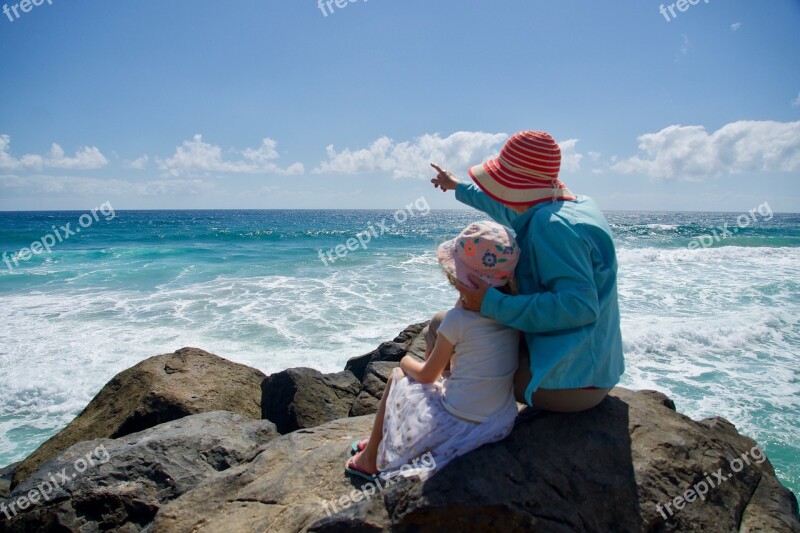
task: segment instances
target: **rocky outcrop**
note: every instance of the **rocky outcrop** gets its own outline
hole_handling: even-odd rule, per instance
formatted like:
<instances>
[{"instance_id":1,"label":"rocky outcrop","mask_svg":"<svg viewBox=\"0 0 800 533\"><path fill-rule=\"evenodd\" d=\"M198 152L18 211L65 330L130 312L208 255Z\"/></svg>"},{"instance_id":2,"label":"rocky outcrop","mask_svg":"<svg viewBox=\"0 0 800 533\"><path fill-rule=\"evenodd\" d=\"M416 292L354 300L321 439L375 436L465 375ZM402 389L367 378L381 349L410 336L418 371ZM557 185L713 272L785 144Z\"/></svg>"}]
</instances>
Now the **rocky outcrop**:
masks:
<instances>
[{"instance_id":1,"label":"rocky outcrop","mask_svg":"<svg viewBox=\"0 0 800 533\"><path fill-rule=\"evenodd\" d=\"M674 403L661 393L617 388L598 408L579 414L552 414L523 410L511 435L501 442L484 446L450 463L424 482L414 478L368 484L343 475L352 440L369 434L374 416L346 416L374 410L390 373L403 355L423 356L422 324L410 327L388 347L347 363L354 370L326 376L310 369L291 369L263 379L263 374L197 350L176 352L130 374L121 373L98 396L79 418L83 432L69 437L90 439L97 433L117 437L78 443L44 464L5 501L0 501L0 531L231 531L467 531L759 531L800 532L796 497L779 483L770 464L752 440L739 434L733 425L721 418L694 421L676 412ZM94 463L73 479L64 479L46 498L22 509L20 503L62 472L72 472L83 458ZM181 414L217 403L196 401L197 392L229 402L247 413ZM122 435L121 430L144 420L155 422L179 414L184 417L135 434ZM290 433L281 436L270 422L258 420L263 411ZM264 390L264 402L254 402L253 388ZM148 406L148 417L130 406ZM7 519L4 515L13 505L16 512Z\"/></svg>"},{"instance_id":2,"label":"rocky outcrop","mask_svg":"<svg viewBox=\"0 0 800 533\"><path fill-rule=\"evenodd\" d=\"M255 419L260 418L260 385L266 375L255 369L232 362L196 348L184 348L173 353L150 358L115 376L74 420L66 428L43 444L18 466L13 475L12 488L32 475L44 462L78 442L100 438L114 438L123 436L192 414L218 410L230 411Z\"/></svg>"},{"instance_id":3,"label":"rocky outcrop","mask_svg":"<svg viewBox=\"0 0 800 533\"><path fill-rule=\"evenodd\" d=\"M719 418L696 422L665 407L663 395L638 393L619 388L595 410L570 415L522 412L513 433L504 441L481 448L451 463L423 483L413 479L368 486L345 477L342 472L351 440L368 433L372 417L350 418L286 435L267 444L253 461L219 474L161 509L156 518L157 531L339 531L351 528L364 531L740 531L799 531L795 497L778 483L771 466L752 440L737 433L732 425ZM702 499L696 497L675 503L691 486L704 493ZM735 460L747 457L751 463L740 469ZM719 473L725 481L714 480Z\"/></svg>"},{"instance_id":4,"label":"rocky outcrop","mask_svg":"<svg viewBox=\"0 0 800 533\"><path fill-rule=\"evenodd\" d=\"M190 416L118 439L100 439L77 444L44 464L38 472L16 488L3 511L12 518L0 523L1 531L139 531L152 522L161 505L180 496L215 474L251 460L260 446L279 436L273 424L267 421L253 420L234 413L221 411ZM35 503L29 508L26 502L32 499Z\"/></svg>"},{"instance_id":5,"label":"rocky outcrop","mask_svg":"<svg viewBox=\"0 0 800 533\"><path fill-rule=\"evenodd\" d=\"M373 422L370 416L336 420L327 424L285 435L265 446L253 461L222 474L162 508L156 518L155 528L159 533L214 532L301 531L326 515L324 503L348 494L358 485L344 475L344 466L352 440L368 433Z\"/></svg>"},{"instance_id":6,"label":"rocky outcrop","mask_svg":"<svg viewBox=\"0 0 800 533\"><path fill-rule=\"evenodd\" d=\"M11 482L14 470L18 465L20 463L16 463L0 469L0 499L6 498L10 493Z\"/></svg>"},{"instance_id":7,"label":"rocky outcrop","mask_svg":"<svg viewBox=\"0 0 800 533\"><path fill-rule=\"evenodd\" d=\"M275 423L280 433L285 434L299 429L313 427L338 418L347 417L354 401L361 387L359 380L349 370L333 374L323 374L316 370L308 368L295 368L272 374L262 382L261 416Z\"/></svg>"},{"instance_id":8,"label":"rocky outcrop","mask_svg":"<svg viewBox=\"0 0 800 533\"><path fill-rule=\"evenodd\" d=\"M362 416L368 414L373 414L377 411L377 407L392 371L399 366L399 362L383 361L374 361L367 365L359 393L354 402L350 411L350 416Z\"/></svg>"},{"instance_id":9,"label":"rocky outcrop","mask_svg":"<svg viewBox=\"0 0 800 533\"><path fill-rule=\"evenodd\" d=\"M360 381L365 378L367 366L372 362L381 361L398 362L408 353L421 359L425 351L424 338L420 334L429 322L424 322L409 326L392 341L382 343L378 348L364 355L352 358L347 361L345 369L351 371Z\"/></svg>"},{"instance_id":10,"label":"rocky outcrop","mask_svg":"<svg viewBox=\"0 0 800 533\"><path fill-rule=\"evenodd\" d=\"M398 367L401 360L406 354L423 361L426 347L424 336L428 322L412 325L407 328L392 341L383 343L375 350L365 355L350 359L347 363L346 368L352 371L361 381L361 386L357 396L351 407L350 416L361 416L375 413L389 377L394 368Z\"/></svg>"}]
</instances>

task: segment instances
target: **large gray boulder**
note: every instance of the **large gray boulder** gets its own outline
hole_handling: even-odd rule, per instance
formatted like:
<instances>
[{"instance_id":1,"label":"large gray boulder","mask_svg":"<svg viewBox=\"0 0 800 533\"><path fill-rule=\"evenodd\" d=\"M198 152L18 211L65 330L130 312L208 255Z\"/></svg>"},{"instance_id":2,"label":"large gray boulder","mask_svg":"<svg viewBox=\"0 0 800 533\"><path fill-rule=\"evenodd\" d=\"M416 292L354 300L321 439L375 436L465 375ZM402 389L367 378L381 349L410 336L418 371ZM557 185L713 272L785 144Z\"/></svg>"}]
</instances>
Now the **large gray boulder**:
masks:
<instances>
[{"instance_id":1,"label":"large gray boulder","mask_svg":"<svg viewBox=\"0 0 800 533\"><path fill-rule=\"evenodd\" d=\"M101 438L117 438L192 414L220 410L235 412L254 419L260 419L261 383L266 376L259 370L235 363L196 348L184 348L172 353L149 358L115 376L67 427L44 443L16 467L13 475L12 488L29 477L46 461L78 442Z\"/></svg>"},{"instance_id":2,"label":"large gray boulder","mask_svg":"<svg viewBox=\"0 0 800 533\"><path fill-rule=\"evenodd\" d=\"M269 421L255 420L233 413L221 411L193 415L118 439L98 439L77 444L42 465L41 469L17 487L4 503L5 517L0 513L0 531L65 531L80 532L103 531L140 531L151 523L161 505L186 493L211 476L252 459L259 447L280 435Z\"/></svg>"},{"instance_id":3,"label":"large gray boulder","mask_svg":"<svg viewBox=\"0 0 800 533\"><path fill-rule=\"evenodd\" d=\"M253 461L220 473L160 509L155 522L157 532L275 531L487 531L800 531L796 498L776 480L772 466L750 438L739 435L730 423L719 418L695 422L669 408L669 399L657 393L639 393L617 388L607 400L593 410L576 414L522 413L512 434L502 442L487 445L451 463L425 482L413 480L371 488L344 476L343 469L352 439L368 434L373 417L356 417L290 433L265 445Z\"/></svg>"},{"instance_id":4,"label":"large gray boulder","mask_svg":"<svg viewBox=\"0 0 800 533\"><path fill-rule=\"evenodd\" d=\"M271 375L262 381L261 417L275 423L279 432L284 434L300 429L313 427L338 418L347 417L361 386L360 382L349 370L331 374L323 374L316 370L308 368L292 368Z\"/></svg>"}]
</instances>

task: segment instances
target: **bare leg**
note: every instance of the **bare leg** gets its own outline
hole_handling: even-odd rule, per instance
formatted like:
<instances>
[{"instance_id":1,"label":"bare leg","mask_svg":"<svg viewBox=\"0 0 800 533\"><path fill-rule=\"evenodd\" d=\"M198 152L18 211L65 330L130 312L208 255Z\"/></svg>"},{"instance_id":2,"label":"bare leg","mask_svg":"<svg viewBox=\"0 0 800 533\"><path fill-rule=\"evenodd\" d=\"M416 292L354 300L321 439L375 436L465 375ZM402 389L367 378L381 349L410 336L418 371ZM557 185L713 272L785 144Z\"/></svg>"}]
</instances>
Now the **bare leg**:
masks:
<instances>
[{"instance_id":1,"label":"bare leg","mask_svg":"<svg viewBox=\"0 0 800 533\"><path fill-rule=\"evenodd\" d=\"M565 413L571 413L578 412L590 409L601 403L611 389L605 388L603 389L538 389L533 395L533 404L541 409L549 411Z\"/></svg>"},{"instance_id":2,"label":"bare leg","mask_svg":"<svg viewBox=\"0 0 800 533\"><path fill-rule=\"evenodd\" d=\"M606 396L611 389L538 389L533 395L533 405L547 411L568 413L581 411L590 409L598 405ZM532 378L530 369L529 354L524 339L520 345L520 353L519 366L514 377L514 390L516 400L521 403L527 403L525 399L525 392Z\"/></svg>"},{"instance_id":3,"label":"bare leg","mask_svg":"<svg viewBox=\"0 0 800 533\"><path fill-rule=\"evenodd\" d=\"M405 374L397 367L388 380L380 401L376 414L371 435L367 446L363 451L356 454L353 459L354 462L358 468L368 473L377 473L377 458L378 448L383 436L383 432L386 403L393 383L395 378L400 379Z\"/></svg>"}]
</instances>

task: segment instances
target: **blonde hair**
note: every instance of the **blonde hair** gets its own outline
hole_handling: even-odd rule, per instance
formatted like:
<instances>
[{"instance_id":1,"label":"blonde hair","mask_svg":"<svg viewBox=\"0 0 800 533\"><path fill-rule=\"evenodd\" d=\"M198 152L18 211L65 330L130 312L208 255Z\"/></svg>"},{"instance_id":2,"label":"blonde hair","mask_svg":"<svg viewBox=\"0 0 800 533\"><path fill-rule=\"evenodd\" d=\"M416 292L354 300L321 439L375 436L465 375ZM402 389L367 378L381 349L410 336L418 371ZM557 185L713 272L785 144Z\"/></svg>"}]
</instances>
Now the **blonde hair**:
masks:
<instances>
[{"instance_id":1,"label":"blonde hair","mask_svg":"<svg viewBox=\"0 0 800 533\"><path fill-rule=\"evenodd\" d=\"M511 277L513 278L508 279L504 285L496 287L498 290L506 294L514 296L518 294L518 289L515 277ZM456 277L453 273L448 270L443 268L443 272L452 286L456 287L458 281Z\"/></svg>"}]
</instances>

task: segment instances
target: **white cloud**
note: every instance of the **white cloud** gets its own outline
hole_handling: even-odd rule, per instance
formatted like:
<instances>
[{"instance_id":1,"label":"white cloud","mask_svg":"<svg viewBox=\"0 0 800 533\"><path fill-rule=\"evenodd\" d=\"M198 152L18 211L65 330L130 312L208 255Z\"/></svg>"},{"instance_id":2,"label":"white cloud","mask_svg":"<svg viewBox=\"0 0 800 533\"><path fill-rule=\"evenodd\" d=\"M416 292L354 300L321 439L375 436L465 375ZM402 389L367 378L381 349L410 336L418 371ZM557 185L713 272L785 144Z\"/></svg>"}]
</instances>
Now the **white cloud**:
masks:
<instances>
[{"instance_id":1,"label":"white cloud","mask_svg":"<svg viewBox=\"0 0 800 533\"><path fill-rule=\"evenodd\" d=\"M149 155L145 154L132 161L125 161L124 166L134 169L140 170L144 169L149 161Z\"/></svg>"},{"instance_id":2,"label":"white cloud","mask_svg":"<svg viewBox=\"0 0 800 533\"><path fill-rule=\"evenodd\" d=\"M293 164L286 168L282 168L271 161L278 158L276 141L268 138L263 139L261 146L256 149L249 148L237 153L245 158L233 160L224 158L221 147L203 142L201 134L196 134L192 140L184 141L181 146L177 147L174 155L167 159L157 159L158 166L165 176L186 176L207 175L214 173L280 174L301 174L305 171L303 165L298 162Z\"/></svg>"},{"instance_id":3,"label":"white cloud","mask_svg":"<svg viewBox=\"0 0 800 533\"><path fill-rule=\"evenodd\" d=\"M703 126L670 126L657 133L644 134L638 138L640 155L617 161L610 168L615 171L628 174L641 174L656 178L685 180L689 181L728 174L763 171L792 172L800 170L800 121L784 123L771 121L740 121L726 125L710 135Z\"/></svg>"},{"instance_id":4,"label":"white cloud","mask_svg":"<svg viewBox=\"0 0 800 533\"><path fill-rule=\"evenodd\" d=\"M101 194L112 196L148 196L171 195L195 195L215 189L214 183L197 179L193 180L174 179L158 180L153 180L145 182L135 182L123 180L68 176L56 176L42 175L21 177L17 175L0 175L0 189L16 189L32 194L55 194L59 195L70 194L95 196Z\"/></svg>"},{"instance_id":5,"label":"white cloud","mask_svg":"<svg viewBox=\"0 0 800 533\"><path fill-rule=\"evenodd\" d=\"M734 32L735 32L741 28L742 24L741 22L737 22L730 25L730 29Z\"/></svg>"},{"instance_id":6,"label":"white cloud","mask_svg":"<svg viewBox=\"0 0 800 533\"><path fill-rule=\"evenodd\" d=\"M504 133L467 132L461 131L442 139L438 133L424 135L412 141L397 142L387 137L382 137L373 142L369 148L354 150L347 149L337 152L331 144L327 148L328 161L321 162L319 166L313 170L314 173L353 174L364 172L391 172L395 178L414 177L430 177L432 170L429 163L434 162L454 172L463 173L470 167L498 154L500 144L509 137Z\"/></svg>"},{"instance_id":7,"label":"white cloud","mask_svg":"<svg viewBox=\"0 0 800 533\"><path fill-rule=\"evenodd\" d=\"M791 103L793 107L800 107L800 93L798 93L798 95Z\"/></svg>"},{"instance_id":8,"label":"white cloud","mask_svg":"<svg viewBox=\"0 0 800 533\"><path fill-rule=\"evenodd\" d=\"M17 158L10 154L9 150L11 141L10 135L2 134L0 138L0 169L10 170L41 169L46 167L68 169L82 169L86 170L102 168L109 162L97 147L80 147L72 157L67 156L60 145L53 143L50 152L45 155L27 154Z\"/></svg>"},{"instance_id":9,"label":"white cloud","mask_svg":"<svg viewBox=\"0 0 800 533\"><path fill-rule=\"evenodd\" d=\"M558 142L562 153L561 172L577 172L580 168L580 163L583 156L576 151L576 145L579 139L569 139L569 140Z\"/></svg>"}]
</instances>

